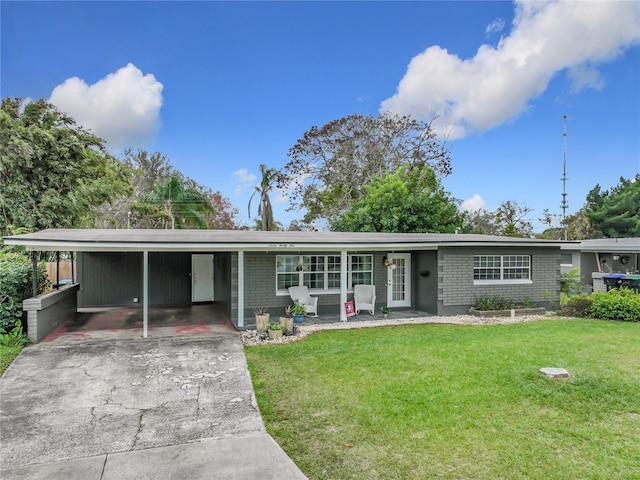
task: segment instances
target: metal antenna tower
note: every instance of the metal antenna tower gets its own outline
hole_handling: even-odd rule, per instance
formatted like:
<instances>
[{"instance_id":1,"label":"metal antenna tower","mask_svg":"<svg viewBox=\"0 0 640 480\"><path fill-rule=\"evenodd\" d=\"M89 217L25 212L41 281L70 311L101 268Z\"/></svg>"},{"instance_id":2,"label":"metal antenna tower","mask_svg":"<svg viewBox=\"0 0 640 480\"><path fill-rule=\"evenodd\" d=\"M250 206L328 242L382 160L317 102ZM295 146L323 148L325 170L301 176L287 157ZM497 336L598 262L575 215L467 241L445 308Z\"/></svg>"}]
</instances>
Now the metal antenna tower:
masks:
<instances>
[{"instance_id":1,"label":"metal antenna tower","mask_svg":"<svg viewBox=\"0 0 640 480\"><path fill-rule=\"evenodd\" d=\"M563 187L562 192L562 200L561 204L562 212L562 220L564 227L564 240L567 240L567 228L564 224L566 217L566 211L568 207L566 188L566 182L567 178L566 174L567 156L567 117L565 114L563 117L564 122L563 143L563 175L561 179Z\"/></svg>"}]
</instances>

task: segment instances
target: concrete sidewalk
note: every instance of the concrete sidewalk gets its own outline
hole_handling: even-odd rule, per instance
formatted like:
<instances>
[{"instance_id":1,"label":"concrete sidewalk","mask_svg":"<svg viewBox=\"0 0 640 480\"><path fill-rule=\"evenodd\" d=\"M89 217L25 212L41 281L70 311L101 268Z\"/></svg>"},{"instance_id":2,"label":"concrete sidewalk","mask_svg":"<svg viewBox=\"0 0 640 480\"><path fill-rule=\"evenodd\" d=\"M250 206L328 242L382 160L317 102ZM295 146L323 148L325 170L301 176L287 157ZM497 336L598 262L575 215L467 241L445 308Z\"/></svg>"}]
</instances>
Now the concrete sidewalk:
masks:
<instances>
[{"instance_id":1,"label":"concrete sidewalk","mask_svg":"<svg viewBox=\"0 0 640 480\"><path fill-rule=\"evenodd\" d=\"M66 343L62 337L51 343L28 346L0 378L0 479L128 479L202 479L206 478L243 479L305 479L303 474L266 432L256 402L241 343L237 331L222 334L185 337L159 337L146 339L114 338L98 341Z\"/></svg>"}]
</instances>

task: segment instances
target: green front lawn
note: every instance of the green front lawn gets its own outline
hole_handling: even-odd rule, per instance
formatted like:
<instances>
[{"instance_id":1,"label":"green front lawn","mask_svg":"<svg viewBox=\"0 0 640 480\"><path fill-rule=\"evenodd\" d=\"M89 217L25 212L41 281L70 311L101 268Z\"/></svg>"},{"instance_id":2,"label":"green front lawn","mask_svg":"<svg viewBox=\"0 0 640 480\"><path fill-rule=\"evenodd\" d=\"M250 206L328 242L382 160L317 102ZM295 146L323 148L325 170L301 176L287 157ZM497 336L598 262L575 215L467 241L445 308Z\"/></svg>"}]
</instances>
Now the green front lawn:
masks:
<instances>
[{"instance_id":1,"label":"green front lawn","mask_svg":"<svg viewBox=\"0 0 640 480\"><path fill-rule=\"evenodd\" d=\"M0 345L0 377L11 363L24 347L25 346L20 345L8 346Z\"/></svg>"},{"instance_id":2,"label":"green front lawn","mask_svg":"<svg viewBox=\"0 0 640 480\"><path fill-rule=\"evenodd\" d=\"M640 479L640 324L586 320L553 320L530 323L490 326L421 325L321 332L297 343L245 348L258 400L268 431L310 479L416 479L420 478L481 479ZM567 379L549 379L538 374L539 367L566 367L573 375Z\"/></svg>"}]
</instances>

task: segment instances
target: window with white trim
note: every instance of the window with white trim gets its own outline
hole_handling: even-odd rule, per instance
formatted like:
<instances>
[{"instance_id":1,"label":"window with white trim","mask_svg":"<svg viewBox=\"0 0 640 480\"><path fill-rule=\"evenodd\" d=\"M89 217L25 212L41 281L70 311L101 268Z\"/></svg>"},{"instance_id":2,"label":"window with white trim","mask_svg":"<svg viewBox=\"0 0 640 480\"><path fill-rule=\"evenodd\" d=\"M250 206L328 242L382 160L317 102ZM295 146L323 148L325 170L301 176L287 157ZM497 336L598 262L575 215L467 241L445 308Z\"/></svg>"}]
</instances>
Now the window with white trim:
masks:
<instances>
[{"instance_id":1,"label":"window with white trim","mask_svg":"<svg viewBox=\"0 0 640 480\"><path fill-rule=\"evenodd\" d=\"M560 260L561 265L566 266L572 266L573 262L573 257L572 253L561 252L561 262Z\"/></svg>"},{"instance_id":2,"label":"window with white trim","mask_svg":"<svg viewBox=\"0 0 640 480\"><path fill-rule=\"evenodd\" d=\"M276 255L276 288L278 293L287 293L288 287L302 285L306 286L313 292L337 292L340 288L341 255ZM348 271L349 285L360 284L373 284L373 255L348 255Z\"/></svg>"},{"instance_id":3,"label":"window with white trim","mask_svg":"<svg viewBox=\"0 0 640 480\"><path fill-rule=\"evenodd\" d=\"M493 283L497 282L512 283L531 282L531 255L474 255L474 282L479 283Z\"/></svg>"}]
</instances>

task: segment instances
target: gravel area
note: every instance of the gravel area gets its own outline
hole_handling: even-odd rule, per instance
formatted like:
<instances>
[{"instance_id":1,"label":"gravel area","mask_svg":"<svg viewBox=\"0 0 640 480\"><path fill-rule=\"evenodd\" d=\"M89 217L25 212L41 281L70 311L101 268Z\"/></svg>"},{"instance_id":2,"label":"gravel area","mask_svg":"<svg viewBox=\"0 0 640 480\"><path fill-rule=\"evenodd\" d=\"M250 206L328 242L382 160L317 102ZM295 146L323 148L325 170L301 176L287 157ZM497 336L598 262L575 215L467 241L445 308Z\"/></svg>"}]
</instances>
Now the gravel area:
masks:
<instances>
[{"instance_id":1,"label":"gravel area","mask_svg":"<svg viewBox=\"0 0 640 480\"><path fill-rule=\"evenodd\" d=\"M244 345L259 345L285 343L299 340L315 332L323 330L338 330L400 325L425 324L445 324L468 325L474 326L518 323L557 318L554 312L548 312L543 315L538 315L507 317L477 317L472 315L440 316L421 317L405 319L396 319L390 318L381 320L361 321L351 321L321 324L306 325L302 324L294 326L294 335L284 336L280 339L270 341L266 333L259 333L255 330L241 331L241 340Z\"/></svg>"}]
</instances>

